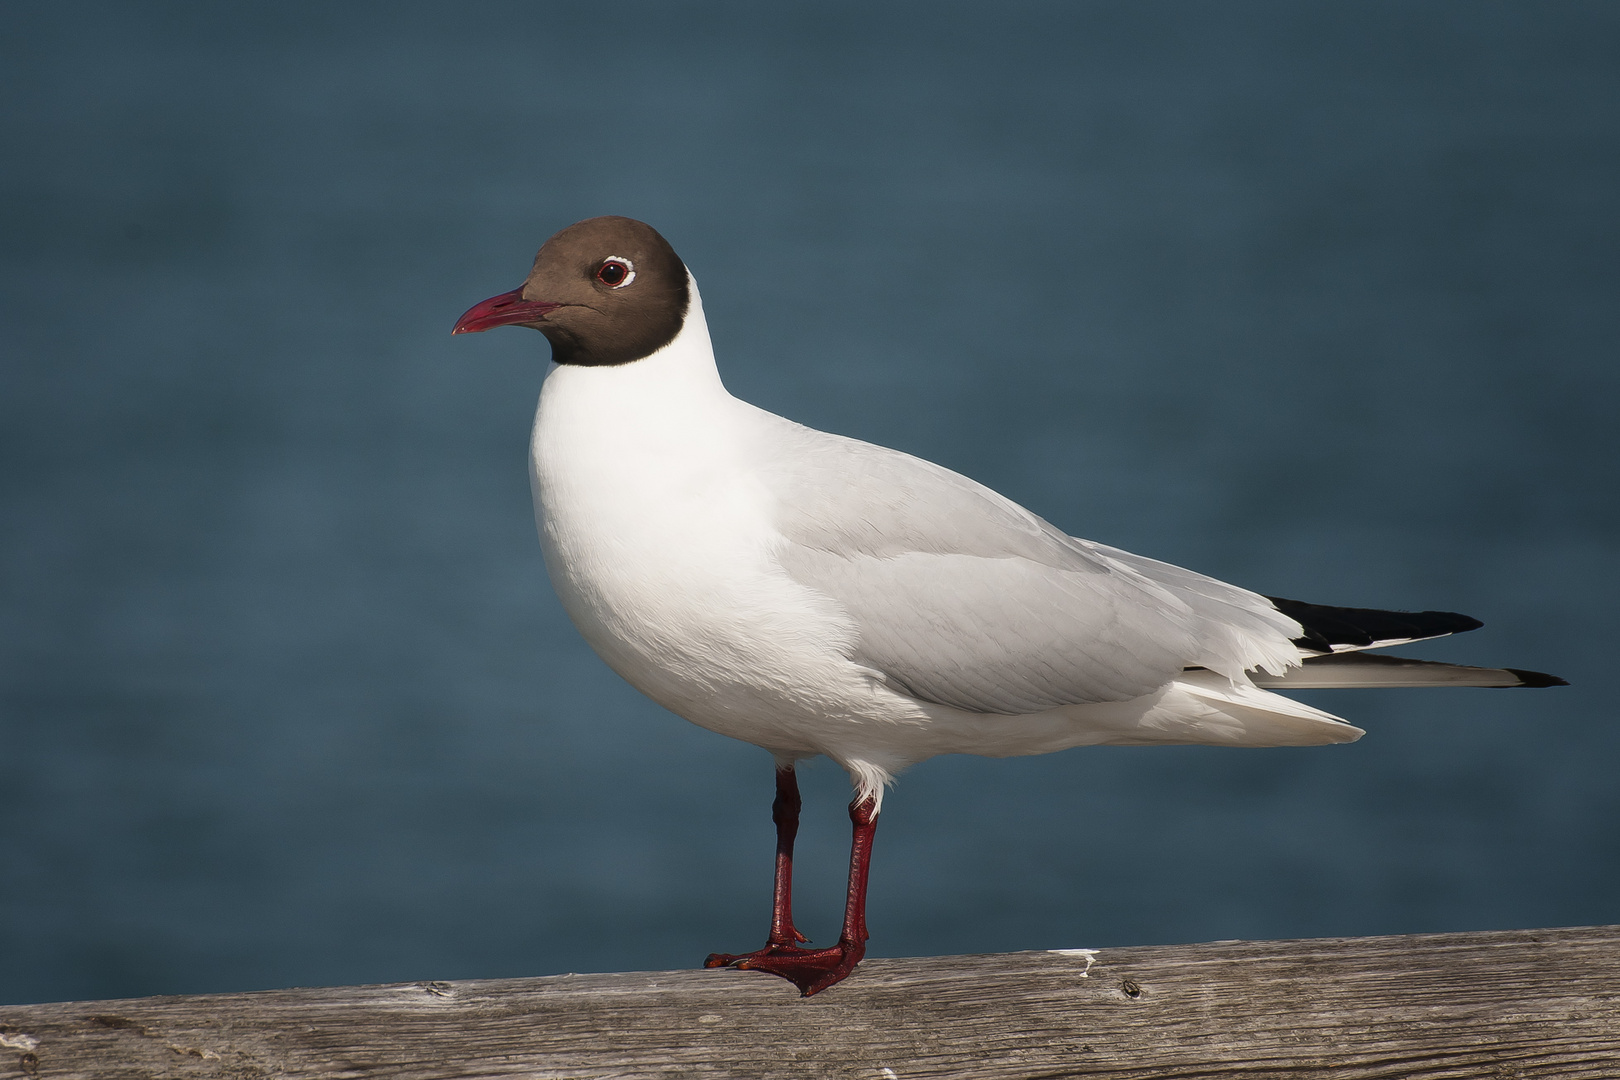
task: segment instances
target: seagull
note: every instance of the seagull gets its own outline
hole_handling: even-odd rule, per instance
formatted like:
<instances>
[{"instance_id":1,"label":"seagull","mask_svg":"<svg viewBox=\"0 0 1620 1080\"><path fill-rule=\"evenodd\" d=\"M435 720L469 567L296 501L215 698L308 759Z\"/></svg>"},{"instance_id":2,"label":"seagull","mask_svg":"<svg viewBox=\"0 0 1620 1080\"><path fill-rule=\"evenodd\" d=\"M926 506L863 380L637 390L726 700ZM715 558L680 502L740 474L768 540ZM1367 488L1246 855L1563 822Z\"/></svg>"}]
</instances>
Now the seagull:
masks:
<instances>
[{"instance_id":1,"label":"seagull","mask_svg":"<svg viewBox=\"0 0 1620 1080\"><path fill-rule=\"evenodd\" d=\"M1090 745L1197 744L1254 747L1350 743L1365 732L1342 719L1273 691L1335 687L1541 687L1566 684L1550 674L1399 658L1365 651L1472 630L1482 623L1461 613L1329 607L1261 595L1189 570L1073 536L970 478L902 452L806 427L733 397L721 383L696 282L670 244L647 223L612 215L578 222L545 241L523 286L475 305L455 323L455 335L509 325L536 328L549 340L554 365L543 383L531 440L531 482L544 561L558 597L582 636L611 668L656 703L702 727L764 748L774 756L776 849L772 918L765 946L744 954L711 953L704 965L771 972L812 996L849 976L866 952L866 890L875 829L886 786L905 768L940 754L1031 755ZM817 755L830 758L850 774L853 837L844 919L837 944L816 950L794 926L791 904L793 849L801 805L794 765Z\"/></svg>"}]
</instances>

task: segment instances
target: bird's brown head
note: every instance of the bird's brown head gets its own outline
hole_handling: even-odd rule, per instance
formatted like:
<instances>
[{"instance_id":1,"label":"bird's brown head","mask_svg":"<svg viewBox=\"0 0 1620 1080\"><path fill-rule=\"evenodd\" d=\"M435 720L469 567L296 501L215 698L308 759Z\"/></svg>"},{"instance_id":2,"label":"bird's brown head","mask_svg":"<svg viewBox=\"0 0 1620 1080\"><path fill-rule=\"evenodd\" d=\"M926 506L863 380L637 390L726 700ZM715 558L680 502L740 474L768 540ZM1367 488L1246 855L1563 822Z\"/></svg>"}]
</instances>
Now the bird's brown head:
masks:
<instances>
[{"instance_id":1,"label":"bird's brown head","mask_svg":"<svg viewBox=\"0 0 1620 1080\"><path fill-rule=\"evenodd\" d=\"M556 233L542 246L523 287L476 304L459 319L452 333L474 333L504 325L527 326L541 331L551 343L556 363L589 366L621 365L648 356L670 342L681 330L691 300L685 264L659 233L645 223L625 217L607 216L585 220Z\"/></svg>"}]
</instances>

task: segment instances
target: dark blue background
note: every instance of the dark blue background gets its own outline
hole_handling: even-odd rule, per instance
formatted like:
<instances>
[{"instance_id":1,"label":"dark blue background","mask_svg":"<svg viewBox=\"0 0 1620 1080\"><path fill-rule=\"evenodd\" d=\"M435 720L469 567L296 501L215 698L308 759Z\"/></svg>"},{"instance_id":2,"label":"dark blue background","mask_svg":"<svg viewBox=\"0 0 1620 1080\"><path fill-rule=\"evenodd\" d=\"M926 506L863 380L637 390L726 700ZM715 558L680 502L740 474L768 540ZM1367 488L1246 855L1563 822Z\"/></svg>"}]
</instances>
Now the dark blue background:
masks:
<instances>
[{"instance_id":1,"label":"dark blue background","mask_svg":"<svg viewBox=\"0 0 1620 1080\"><path fill-rule=\"evenodd\" d=\"M1611 3L1433 3L661 4L13 4L0 11L0 455L0 1001L696 965L707 951L757 946L768 915L770 759L652 707L590 655L549 593L533 531L525 468L526 430L548 354L536 334L449 338L461 310L520 281L545 236L591 214L629 213L663 230L700 279L725 378L738 395L811 424L909 450L973 475L1072 531L1274 593L1325 602L1467 610L1488 628L1421 654L1552 670L1577 684L1566 691L1323 693L1313 699L1371 730L1359 745L1303 750L1107 749L1020 760L938 759L907 774L886 805L872 882L873 955L1620 922L1620 730L1610 698L1617 586L1620 9ZM822 941L836 933L847 839L844 775L826 763L808 771L800 925Z\"/></svg>"}]
</instances>

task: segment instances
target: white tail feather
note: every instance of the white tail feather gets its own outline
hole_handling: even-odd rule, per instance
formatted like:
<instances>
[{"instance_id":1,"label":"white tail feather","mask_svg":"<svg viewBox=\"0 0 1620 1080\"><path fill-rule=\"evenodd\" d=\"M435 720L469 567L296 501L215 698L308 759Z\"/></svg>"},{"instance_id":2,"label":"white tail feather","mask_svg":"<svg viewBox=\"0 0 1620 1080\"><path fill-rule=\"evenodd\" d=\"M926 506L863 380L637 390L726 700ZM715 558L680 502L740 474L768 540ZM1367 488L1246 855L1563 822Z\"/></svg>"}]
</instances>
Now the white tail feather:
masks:
<instances>
[{"instance_id":1,"label":"white tail feather","mask_svg":"<svg viewBox=\"0 0 1620 1080\"><path fill-rule=\"evenodd\" d=\"M1251 676L1254 685L1261 688L1289 690L1335 688L1387 688L1439 686L1506 687L1559 685L1563 682L1554 677L1513 669L1476 667L1357 652L1346 652L1307 658L1303 664L1278 677L1255 671Z\"/></svg>"}]
</instances>

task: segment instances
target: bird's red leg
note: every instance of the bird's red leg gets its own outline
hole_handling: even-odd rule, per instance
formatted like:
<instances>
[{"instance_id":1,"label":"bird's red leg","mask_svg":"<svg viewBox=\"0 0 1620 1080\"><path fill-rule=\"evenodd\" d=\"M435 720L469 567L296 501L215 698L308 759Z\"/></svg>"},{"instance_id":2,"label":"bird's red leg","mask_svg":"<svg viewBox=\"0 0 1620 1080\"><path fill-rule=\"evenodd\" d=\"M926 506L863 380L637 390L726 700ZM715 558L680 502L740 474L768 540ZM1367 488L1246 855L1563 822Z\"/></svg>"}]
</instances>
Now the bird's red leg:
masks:
<instances>
[{"instance_id":1,"label":"bird's red leg","mask_svg":"<svg viewBox=\"0 0 1620 1080\"><path fill-rule=\"evenodd\" d=\"M795 928L792 918L793 851L799 822L801 798L792 764L776 770L776 795L772 805L772 818L777 830L777 845L775 857L772 922L767 944L792 948L808 939Z\"/></svg>"},{"instance_id":2,"label":"bird's red leg","mask_svg":"<svg viewBox=\"0 0 1620 1080\"><path fill-rule=\"evenodd\" d=\"M853 829L850 870L844 922L838 943L829 949L811 950L769 945L758 952L739 957L712 955L705 966L734 966L742 969L766 971L790 980L808 997L837 983L850 974L864 955L867 934L865 907L870 860L877 816L875 800L869 797L852 801L850 811Z\"/></svg>"},{"instance_id":3,"label":"bird's red leg","mask_svg":"<svg viewBox=\"0 0 1620 1080\"><path fill-rule=\"evenodd\" d=\"M772 816L777 832L771 928L764 948L748 954L709 954L704 967L711 968L735 965L742 961L775 954L803 952L796 946L807 940L793 925L791 906L793 850L798 827L801 801L794 768L791 764L776 769L776 795L772 805Z\"/></svg>"}]
</instances>

